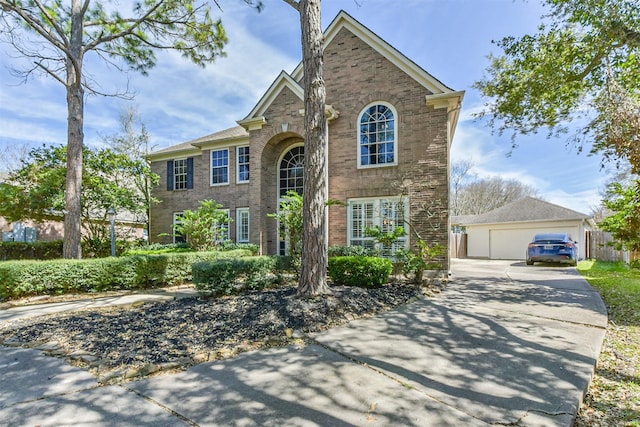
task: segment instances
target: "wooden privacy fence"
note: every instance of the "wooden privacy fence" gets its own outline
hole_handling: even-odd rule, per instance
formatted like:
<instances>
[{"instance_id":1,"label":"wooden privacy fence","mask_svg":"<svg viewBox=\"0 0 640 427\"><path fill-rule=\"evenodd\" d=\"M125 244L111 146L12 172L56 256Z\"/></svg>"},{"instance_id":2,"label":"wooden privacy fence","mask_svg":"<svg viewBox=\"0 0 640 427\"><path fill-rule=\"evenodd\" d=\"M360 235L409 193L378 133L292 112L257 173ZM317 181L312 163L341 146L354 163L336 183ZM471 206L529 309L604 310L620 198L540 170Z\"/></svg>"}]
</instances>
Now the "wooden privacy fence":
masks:
<instances>
[{"instance_id":1,"label":"wooden privacy fence","mask_svg":"<svg viewBox=\"0 0 640 427\"><path fill-rule=\"evenodd\" d=\"M453 258L467 258L467 234L463 233L450 233L449 245L450 257Z\"/></svg>"},{"instance_id":2,"label":"wooden privacy fence","mask_svg":"<svg viewBox=\"0 0 640 427\"><path fill-rule=\"evenodd\" d=\"M614 240L611 234L602 230L594 230L590 231L587 231L587 239L586 258L591 259L595 259L601 261L609 261L614 262L623 261L627 263L631 261L629 252L617 249L610 244L615 241Z\"/></svg>"}]
</instances>

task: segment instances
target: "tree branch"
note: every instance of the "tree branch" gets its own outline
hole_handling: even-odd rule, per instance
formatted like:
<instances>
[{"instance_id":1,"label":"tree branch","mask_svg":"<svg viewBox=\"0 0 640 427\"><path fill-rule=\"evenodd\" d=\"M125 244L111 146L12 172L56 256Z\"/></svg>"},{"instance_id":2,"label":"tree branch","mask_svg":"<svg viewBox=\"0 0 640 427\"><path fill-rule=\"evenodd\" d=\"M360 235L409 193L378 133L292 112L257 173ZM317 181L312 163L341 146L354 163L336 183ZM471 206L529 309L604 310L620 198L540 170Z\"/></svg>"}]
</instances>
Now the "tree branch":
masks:
<instances>
[{"instance_id":1,"label":"tree branch","mask_svg":"<svg viewBox=\"0 0 640 427\"><path fill-rule=\"evenodd\" d=\"M51 70L50 69L39 62L34 62L35 65L46 73L65 86L67 86L67 83Z\"/></svg>"},{"instance_id":2,"label":"tree branch","mask_svg":"<svg viewBox=\"0 0 640 427\"><path fill-rule=\"evenodd\" d=\"M5 0L0 0L0 8L5 11L12 12L19 16L24 22L36 32L57 48L68 54L68 40L64 34L61 35L61 40L58 40L50 28L46 27L43 23L24 11L23 8L19 7L16 3Z\"/></svg>"},{"instance_id":3,"label":"tree branch","mask_svg":"<svg viewBox=\"0 0 640 427\"><path fill-rule=\"evenodd\" d=\"M68 40L66 39L66 35L63 29L50 15L40 0L35 0L35 4L51 26L53 27L60 38L68 45Z\"/></svg>"},{"instance_id":4,"label":"tree branch","mask_svg":"<svg viewBox=\"0 0 640 427\"><path fill-rule=\"evenodd\" d=\"M133 24L125 30L107 36L103 36L99 37L95 40L85 46L83 50L86 51L94 50L98 45L110 42L110 41L127 36L133 34L133 31L137 28L153 14L164 2L164 0L161 0L148 10L146 14L137 19L126 20L122 22L132 22ZM93 23L88 23L85 25L96 25Z\"/></svg>"},{"instance_id":5,"label":"tree branch","mask_svg":"<svg viewBox=\"0 0 640 427\"><path fill-rule=\"evenodd\" d=\"M291 6L299 12L300 12L300 1L290 0L283 0L283 1Z\"/></svg>"}]
</instances>

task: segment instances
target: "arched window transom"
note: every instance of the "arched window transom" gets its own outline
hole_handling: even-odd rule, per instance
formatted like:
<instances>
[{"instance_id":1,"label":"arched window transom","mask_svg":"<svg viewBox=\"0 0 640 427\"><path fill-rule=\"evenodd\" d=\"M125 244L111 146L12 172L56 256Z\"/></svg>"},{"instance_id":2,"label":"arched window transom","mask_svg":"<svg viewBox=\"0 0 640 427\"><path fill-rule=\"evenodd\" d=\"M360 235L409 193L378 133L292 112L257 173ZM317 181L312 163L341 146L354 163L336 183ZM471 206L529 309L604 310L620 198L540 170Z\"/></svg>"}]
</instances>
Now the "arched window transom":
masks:
<instances>
[{"instance_id":1,"label":"arched window transom","mask_svg":"<svg viewBox=\"0 0 640 427\"><path fill-rule=\"evenodd\" d=\"M383 103L376 103L365 108L360 116L359 125L359 140L358 167L371 167L389 165L395 165L397 157L397 135L395 123L396 114L391 106Z\"/></svg>"},{"instance_id":2,"label":"arched window transom","mask_svg":"<svg viewBox=\"0 0 640 427\"><path fill-rule=\"evenodd\" d=\"M304 168L304 146L296 146L291 149L285 154L280 163L279 172L279 197L285 197L288 191L294 191L301 195L303 194L304 184L303 174Z\"/></svg>"}]
</instances>

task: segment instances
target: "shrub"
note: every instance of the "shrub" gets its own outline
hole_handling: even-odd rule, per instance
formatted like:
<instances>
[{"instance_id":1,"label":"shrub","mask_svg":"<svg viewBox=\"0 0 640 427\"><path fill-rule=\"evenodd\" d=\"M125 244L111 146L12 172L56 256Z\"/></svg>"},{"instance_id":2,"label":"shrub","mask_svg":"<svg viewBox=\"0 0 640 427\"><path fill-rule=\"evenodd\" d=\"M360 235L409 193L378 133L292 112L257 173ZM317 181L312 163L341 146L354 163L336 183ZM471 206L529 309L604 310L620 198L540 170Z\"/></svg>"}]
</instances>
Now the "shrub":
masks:
<instances>
[{"instance_id":1,"label":"shrub","mask_svg":"<svg viewBox=\"0 0 640 427\"><path fill-rule=\"evenodd\" d=\"M415 248L413 252L403 250L396 252L396 258L403 268L405 277L415 284L421 284L423 280L423 275L426 270L436 270L442 268L442 263L437 261L437 257L446 254L446 247L440 244L428 245L425 240L419 239L416 243Z\"/></svg>"},{"instance_id":2,"label":"shrub","mask_svg":"<svg viewBox=\"0 0 640 427\"><path fill-rule=\"evenodd\" d=\"M7 299L39 294L61 294L75 292L94 292L115 289L131 289L137 287L135 271L126 258L106 258L102 259L68 260L36 261L12 261L0 264L0 298Z\"/></svg>"},{"instance_id":3,"label":"shrub","mask_svg":"<svg viewBox=\"0 0 640 427\"><path fill-rule=\"evenodd\" d=\"M197 290L205 294L212 295L229 295L245 290L260 290L272 284L276 279L274 272L277 264L276 257L262 256L260 257L252 257L214 260L195 263L192 268L193 280Z\"/></svg>"},{"instance_id":4,"label":"shrub","mask_svg":"<svg viewBox=\"0 0 640 427\"><path fill-rule=\"evenodd\" d=\"M82 254L83 258L101 258L111 256L111 241L109 238L105 239L95 238L83 238L82 243ZM122 254L128 251L135 242L135 241L120 239L115 240L116 248L116 254Z\"/></svg>"},{"instance_id":5,"label":"shrub","mask_svg":"<svg viewBox=\"0 0 640 427\"><path fill-rule=\"evenodd\" d=\"M62 240L57 240L53 241L37 241L32 243L22 242L0 242L0 259L5 260L13 260L36 259L42 260L49 259L56 259L62 257Z\"/></svg>"},{"instance_id":6,"label":"shrub","mask_svg":"<svg viewBox=\"0 0 640 427\"><path fill-rule=\"evenodd\" d=\"M192 248L198 251L209 251L225 240L227 235L228 227L228 223L231 221L225 210L221 209L222 205L213 200L201 200L198 209L194 210L186 210L181 214L180 222L175 225L175 232L186 237L188 245Z\"/></svg>"},{"instance_id":7,"label":"shrub","mask_svg":"<svg viewBox=\"0 0 640 427\"><path fill-rule=\"evenodd\" d=\"M378 287L386 284L393 269L392 261L388 259L376 257L343 256L345 257L333 257L329 258L328 273L335 284L360 287Z\"/></svg>"},{"instance_id":8,"label":"shrub","mask_svg":"<svg viewBox=\"0 0 640 427\"><path fill-rule=\"evenodd\" d=\"M251 243L242 243L228 242L224 242L219 245L218 249L223 251L227 251L241 249L245 249L251 251L251 254L254 256L258 255L260 249L259 245Z\"/></svg>"},{"instance_id":9,"label":"shrub","mask_svg":"<svg viewBox=\"0 0 640 427\"><path fill-rule=\"evenodd\" d=\"M165 257L166 261L155 259L149 266L155 266L154 269L145 273L154 277L158 277L159 286L171 286L192 281L192 265L198 262L223 258L228 258L245 257L250 256L250 251L246 250L235 250L224 252L217 251L211 252L198 252L172 253L156 255L153 257ZM158 266L161 270L155 270Z\"/></svg>"},{"instance_id":10,"label":"shrub","mask_svg":"<svg viewBox=\"0 0 640 427\"><path fill-rule=\"evenodd\" d=\"M153 255L167 253L172 253L191 252L194 250L190 248L185 243L181 243L165 244L154 243L154 244L145 245L132 248L128 250L122 254L123 256L140 255Z\"/></svg>"},{"instance_id":11,"label":"shrub","mask_svg":"<svg viewBox=\"0 0 640 427\"><path fill-rule=\"evenodd\" d=\"M268 216L276 219L282 232L286 235L287 241L287 254L289 257L291 265L296 276L299 275L301 268L303 224L303 197L295 191L290 190L281 201L279 207L278 212L273 214L268 214Z\"/></svg>"},{"instance_id":12,"label":"shrub","mask_svg":"<svg viewBox=\"0 0 640 427\"><path fill-rule=\"evenodd\" d=\"M193 263L221 258L245 257L251 254L247 249L226 252L174 253L154 255L137 255L128 257L74 260L30 261L11 261L0 263L0 299L11 299L40 294L58 294L80 292L93 292L126 289L137 289L153 287L171 286L191 281L192 277L191 267Z\"/></svg>"},{"instance_id":13,"label":"shrub","mask_svg":"<svg viewBox=\"0 0 640 427\"><path fill-rule=\"evenodd\" d=\"M345 246L335 245L328 248L328 257L347 256L365 256L369 257L377 256L378 252L373 248L369 248L362 246Z\"/></svg>"}]
</instances>

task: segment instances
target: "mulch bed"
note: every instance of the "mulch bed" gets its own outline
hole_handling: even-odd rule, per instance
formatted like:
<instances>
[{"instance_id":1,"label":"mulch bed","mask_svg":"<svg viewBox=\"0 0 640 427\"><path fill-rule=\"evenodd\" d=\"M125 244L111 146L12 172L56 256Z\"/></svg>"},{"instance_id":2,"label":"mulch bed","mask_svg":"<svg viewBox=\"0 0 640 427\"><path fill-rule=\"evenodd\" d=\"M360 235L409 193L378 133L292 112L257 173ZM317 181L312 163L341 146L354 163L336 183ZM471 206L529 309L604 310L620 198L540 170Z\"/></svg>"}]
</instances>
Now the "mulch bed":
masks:
<instances>
[{"instance_id":1,"label":"mulch bed","mask_svg":"<svg viewBox=\"0 0 640 427\"><path fill-rule=\"evenodd\" d=\"M437 292L443 284L438 283L427 288L401 284L393 284L373 289L333 286L331 295L307 299L296 298L296 288L292 286L222 298L185 298L164 302L151 302L135 304L131 306L58 314L19 321L0 325L0 344L41 349L51 355L65 358L75 365L87 368L103 382L110 383L136 378L162 371L181 369L202 362L231 357L241 352L271 346L304 343L306 333L319 331L344 324L351 320L380 313L394 307L413 301L430 292Z\"/></svg>"}]
</instances>

